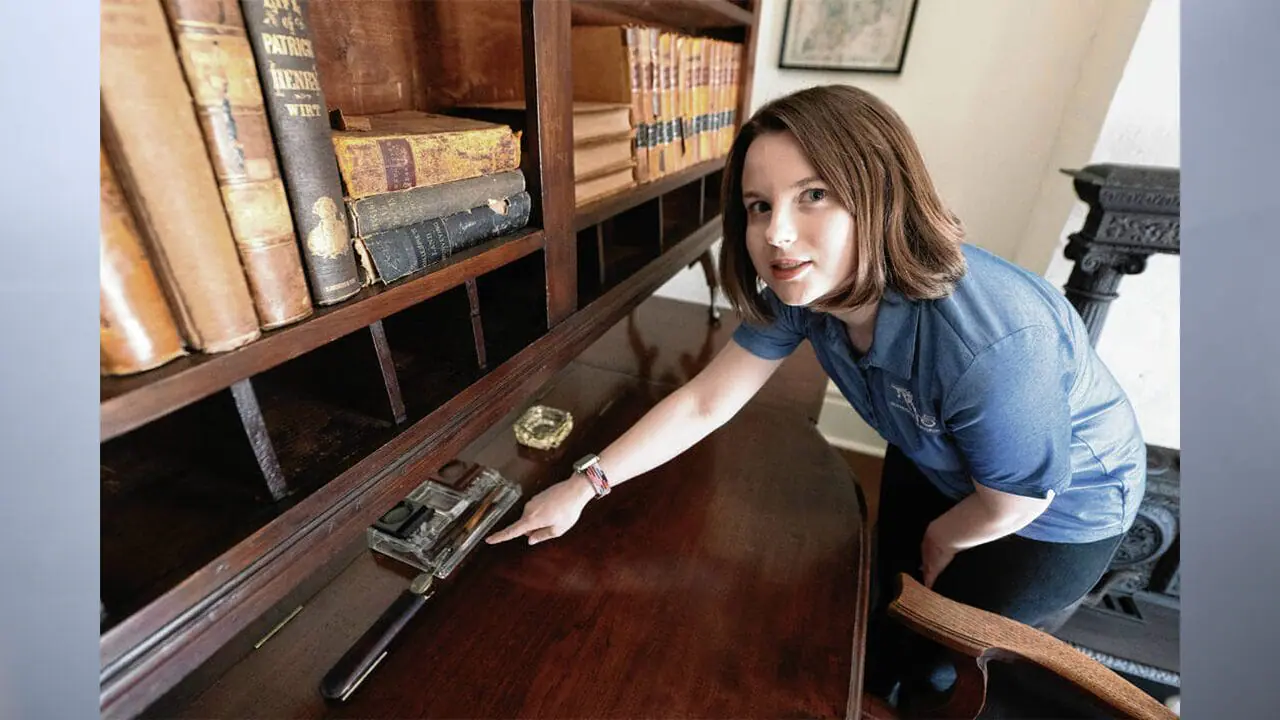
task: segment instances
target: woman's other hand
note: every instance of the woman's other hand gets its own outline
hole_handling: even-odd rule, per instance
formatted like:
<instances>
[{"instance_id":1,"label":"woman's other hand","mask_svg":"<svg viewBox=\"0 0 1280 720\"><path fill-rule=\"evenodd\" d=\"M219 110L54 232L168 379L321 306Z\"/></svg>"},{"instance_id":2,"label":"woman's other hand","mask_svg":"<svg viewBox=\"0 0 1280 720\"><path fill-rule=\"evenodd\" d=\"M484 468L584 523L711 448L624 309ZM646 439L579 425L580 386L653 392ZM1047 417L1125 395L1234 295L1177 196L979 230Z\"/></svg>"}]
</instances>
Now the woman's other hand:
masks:
<instances>
[{"instance_id":1,"label":"woman's other hand","mask_svg":"<svg viewBox=\"0 0 1280 720\"><path fill-rule=\"evenodd\" d=\"M944 538L940 537L941 533L931 523L924 536L921 548L923 582L926 587L931 589L937 579L954 558L959 549Z\"/></svg>"}]
</instances>

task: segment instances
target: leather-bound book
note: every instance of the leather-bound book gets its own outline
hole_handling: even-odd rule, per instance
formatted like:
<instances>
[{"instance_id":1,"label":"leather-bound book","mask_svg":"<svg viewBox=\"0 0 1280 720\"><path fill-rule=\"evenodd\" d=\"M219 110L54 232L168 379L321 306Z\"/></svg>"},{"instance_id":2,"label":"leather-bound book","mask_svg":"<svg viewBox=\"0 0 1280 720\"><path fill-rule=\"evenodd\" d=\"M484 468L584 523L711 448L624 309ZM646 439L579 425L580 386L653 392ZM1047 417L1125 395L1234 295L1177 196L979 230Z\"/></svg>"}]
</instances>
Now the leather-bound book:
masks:
<instances>
[{"instance_id":1,"label":"leather-bound book","mask_svg":"<svg viewBox=\"0 0 1280 720\"><path fill-rule=\"evenodd\" d=\"M276 151L264 109L261 87L237 0L163 0L226 208L262 328L271 329L287 325L313 314L313 306L305 278L288 203L276 161Z\"/></svg>"},{"instance_id":2,"label":"leather-bound book","mask_svg":"<svg viewBox=\"0 0 1280 720\"><path fill-rule=\"evenodd\" d=\"M342 188L332 141L328 110L320 84L312 40L306 0L240 0L247 33L252 47L268 117L280 159L287 194L316 304L329 305L345 300L360 291L361 285L345 215Z\"/></svg>"},{"instance_id":3,"label":"leather-bound book","mask_svg":"<svg viewBox=\"0 0 1280 720\"><path fill-rule=\"evenodd\" d=\"M100 150L100 366L102 375L120 375L136 373L155 368L185 354L182 341L171 312L141 241L130 210L122 194L106 154Z\"/></svg>"},{"instance_id":4,"label":"leather-bound book","mask_svg":"<svg viewBox=\"0 0 1280 720\"><path fill-rule=\"evenodd\" d=\"M207 152L160 0L101 0L101 110L103 137L155 268L173 308L179 327L191 348L211 353L234 349L260 337L260 327Z\"/></svg>"},{"instance_id":5,"label":"leather-bound book","mask_svg":"<svg viewBox=\"0 0 1280 720\"><path fill-rule=\"evenodd\" d=\"M405 110L358 117L369 129L334 131L332 143L348 196L357 199L378 194L434 185L518 169L521 162L521 136L505 125L446 115Z\"/></svg>"},{"instance_id":6,"label":"leather-bound book","mask_svg":"<svg viewBox=\"0 0 1280 720\"><path fill-rule=\"evenodd\" d=\"M485 241L525 227L530 216L531 198L528 192L522 191L500 202L494 202L445 216L356 238L355 242L368 282L390 283L434 265L451 256L453 252L472 247Z\"/></svg>"}]
</instances>

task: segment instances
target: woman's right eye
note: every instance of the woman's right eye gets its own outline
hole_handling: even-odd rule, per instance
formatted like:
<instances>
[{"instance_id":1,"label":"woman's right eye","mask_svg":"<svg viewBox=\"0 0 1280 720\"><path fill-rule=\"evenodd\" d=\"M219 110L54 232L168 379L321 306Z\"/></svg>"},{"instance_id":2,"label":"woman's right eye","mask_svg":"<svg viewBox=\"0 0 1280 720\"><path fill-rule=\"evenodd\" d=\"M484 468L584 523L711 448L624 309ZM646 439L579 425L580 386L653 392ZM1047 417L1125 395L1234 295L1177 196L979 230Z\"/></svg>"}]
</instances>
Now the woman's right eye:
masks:
<instances>
[{"instance_id":1,"label":"woman's right eye","mask_svg":"<svg viewBox=\"0 0 1280 720\"><path fill-rule=\"evenodd\" d=\"M755 201L748 204L746 208L749 214L758 214L767 212L769 208L768 204L762 201Z\"/></svg>"}]
</instances>

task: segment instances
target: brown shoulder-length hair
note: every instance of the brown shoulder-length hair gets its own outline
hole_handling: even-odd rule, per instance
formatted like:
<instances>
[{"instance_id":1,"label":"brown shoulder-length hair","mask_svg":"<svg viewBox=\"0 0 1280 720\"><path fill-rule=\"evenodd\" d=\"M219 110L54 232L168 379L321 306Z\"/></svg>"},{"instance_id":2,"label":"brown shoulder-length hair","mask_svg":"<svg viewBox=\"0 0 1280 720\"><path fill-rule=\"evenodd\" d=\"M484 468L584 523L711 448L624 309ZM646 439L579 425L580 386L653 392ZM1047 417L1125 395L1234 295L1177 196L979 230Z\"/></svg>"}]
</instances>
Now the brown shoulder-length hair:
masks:
<instances>
[{"instance_id":1,"label":"brown shoulder-length hair","mask_svg":"<svg viewBox=\"0 0 1280 720\"><path fill-rule=\"evenodd\" d=\"M744 160L752 141L764 134L790 131L837 201L853 215L855 255L853 276L811 306L824 311L852 309L878 300L889 286L912 300L946 297L966 271L962 251L963 227L939 198L914 139L902 120L887 104L865 91L851 86L831 85L810 88L776 99L759 109L738 133L727 158L722 187L723 231L719 268L722 286L733 307L747 320L766 323L772 314L757 290L758 277L745 246L747 219L742 187Z\"/></svg>"}]
</instances>

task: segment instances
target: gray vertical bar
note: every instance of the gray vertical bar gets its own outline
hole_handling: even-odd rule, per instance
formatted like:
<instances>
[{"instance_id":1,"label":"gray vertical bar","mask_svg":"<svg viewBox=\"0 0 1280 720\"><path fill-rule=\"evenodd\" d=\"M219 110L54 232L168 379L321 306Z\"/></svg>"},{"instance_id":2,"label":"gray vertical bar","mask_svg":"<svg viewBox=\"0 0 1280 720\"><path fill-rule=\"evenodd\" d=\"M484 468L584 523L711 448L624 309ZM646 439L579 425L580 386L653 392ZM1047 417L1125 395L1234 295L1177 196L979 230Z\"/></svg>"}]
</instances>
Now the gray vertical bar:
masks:
<instances>
[{"instance_id":1,"label":"gray vertical bar","mask_svg":"<svg viewBox=\"0 0 1280 720\"><path fill-rule=\"evenodd\" d=\"M1280 25L1280 4L1266 0L1184 0L1182 19L1182 253L1183 397L1182 514L1187 542L1183 547L1182 624L1183 718L1275 718L1280 691L1275 678L1275 649L1280 646L1280 626L1274 621L1280 601L1280 541L1277 537L1280 482L1276 411L1280 404L1280 321L1277 317L1275 269L1280 265L1280 185L1276 174L1280 164L1280 75L1280 50L1275 37Z\"/></svg>"},{"instance_id":2,"label":"gray vertical bar","mask_svg":"<svg viewBox=\"0 0 1280 720\"><path fill-rule=\"evenodd\" d=\"M0 718L81 718L97 716L99 605L98 350L92 323L97 310L99 74L98 4L60 0L0 3L0 106L4 106L4 173L0 174L0 199L6 271L0 302L0 595Z\"/></svg>"}]
</instances>

